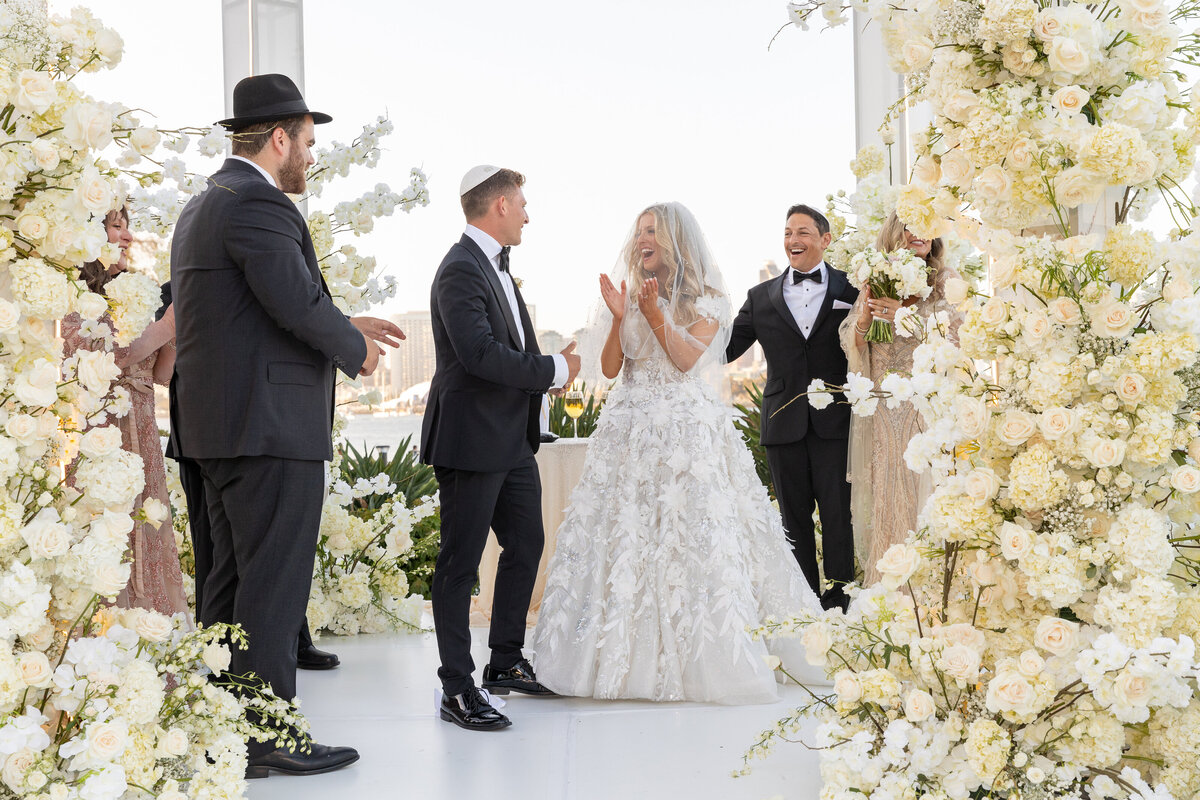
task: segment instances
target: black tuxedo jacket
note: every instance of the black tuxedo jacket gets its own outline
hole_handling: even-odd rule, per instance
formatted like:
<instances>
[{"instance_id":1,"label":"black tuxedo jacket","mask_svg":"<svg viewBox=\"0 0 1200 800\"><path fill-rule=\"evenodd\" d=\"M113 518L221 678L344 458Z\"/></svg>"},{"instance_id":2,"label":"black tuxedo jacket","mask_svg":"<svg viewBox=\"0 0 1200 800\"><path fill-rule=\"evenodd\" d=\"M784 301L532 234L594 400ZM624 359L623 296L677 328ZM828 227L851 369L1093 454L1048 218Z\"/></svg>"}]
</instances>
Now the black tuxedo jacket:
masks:
<instances>
[{"instance_id":1,"label":"black tuxedo jacket","mask_svg":"<svg viewBox=\"0 0 1200 800\"><path fill-rule=\"evenodd\" d=\"M362 335L332 302L320 271L305 219L292 201L247 163L230 158L210 177L207 191L189 201L181 215L172 240L172 292L175 304L177 357L171 384L171 454L193 458L227 458L264 455L297 460L331 460L331 429L335 367L356 377L367 355Z\"/></svg>"},{"instance_id":2,"label":"black tuxedo jacket","mask_svg":"<svg viewBox=\"0 0 1200 800\"><path fill-rule=\"evenodd\" d=\"M520 319L514 319L498 275L476 243L466 234L451 247L434 276L430 302L436 361L422 427L421 445L422 461L435 466L479 472L500 472L512 469L527 452L526 443L536 453L540 440L539 417L543 393L552 385L555 372L554 357L540 354L533 327L519 289L515 287ZM517 325L524 331L525 347L521 345Z\"/></svg>"},{"instance_id":3,"label":"black tuxedo jacket","mask_svg":"<svg viewBox=\"0 0 1200 800\"><path fill-rule=\"evenodd\" d=\"M783 297L784 282L790 279L790 270L752 288L734 323L726 354L729 361L739 358L756 340L762 345L767 365L767 380L764 386L760 436L762 445L780 445L799 441L810 431L820 439L848 439L851 412L841 394L835 395L835 402L822 410L811 408L805 395L793 400L807 389L812 379L821 378L828 384L845 385L847 362L839 340L838 329L848 312L848 308L833 309L834 300L853 305L859 291L849 283L846 274L826 264L828 285L822 306L809 336L803 335Z\"/></svg>"}]
</instances>

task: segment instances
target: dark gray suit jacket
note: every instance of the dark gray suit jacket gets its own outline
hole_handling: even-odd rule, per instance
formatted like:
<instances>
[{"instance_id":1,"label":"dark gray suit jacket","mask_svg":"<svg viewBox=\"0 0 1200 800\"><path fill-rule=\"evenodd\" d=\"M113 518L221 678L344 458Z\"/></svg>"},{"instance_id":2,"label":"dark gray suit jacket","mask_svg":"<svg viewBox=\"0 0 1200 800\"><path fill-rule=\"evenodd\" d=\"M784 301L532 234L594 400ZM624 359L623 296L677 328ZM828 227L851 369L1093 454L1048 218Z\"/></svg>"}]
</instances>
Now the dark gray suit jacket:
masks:
<instances>
[{"instance_id":1,"label":"dark gray suit jacket","mask_svg":"<svg viewBox=\"0 0 1200 800\"><path fill-rule=\"evenodd\" d=\"M747 299L734 322L726 354L728 362L739 358L756 340L762 345L767 366L767 380L764 386L760 436L762 445L779 445L800 441L810 430L821 439L848 439L851 412L842 394L836 394L834 403L821 410L813 409L805 396L796 397L806 391L812 379L821 378L828 384L844 385L847 377L847 361L839 340L838 329L848 312L847 308L833 309L834 300L853 305L859 291L849 284L846 274L827 264L828 286L821 308L808 338L803 335L783 297L784 281L790 280L790 270L750 289Z\"/></svg>"},{"instance_id":2,"label":"dark gray suit jacket","mask_svg":"<svg viewBox=\"0 0 1200 800\"><path fill-rule=\"evenodd\" d=\"M436 367L423 420L421 443L422 461L437 466L478 472L501 472L511 469L527 454L526 443L536 453L540 442L538 421L543 393L551 386L555 373L554 357L541 354L520 290L516 289L520 319L514 319L498 276L477 244L466 234L447 253L435 276L431 292L431 310L436 359ZM525 333L525 348L521 347L517 324Z\"/></svg>"},{"instance_id":3,"label":"dark gray suit jacket","mask_svg":"<svg viewBox=\"0 0 1200 800\"><path fill-rule=\"evenodd\" d=\"M248 164L231 158L209 180L207 191L190 201L181 214L171 243L172 285L175 305L177 356L172 385L171 453L192 458L227 458L262 455L301 460L327 460L332 457L331 430L335 366L354 378L367 357L364 338L332 301L323 280L305 220L293 202Z\"/></svg>"}]
</instances>

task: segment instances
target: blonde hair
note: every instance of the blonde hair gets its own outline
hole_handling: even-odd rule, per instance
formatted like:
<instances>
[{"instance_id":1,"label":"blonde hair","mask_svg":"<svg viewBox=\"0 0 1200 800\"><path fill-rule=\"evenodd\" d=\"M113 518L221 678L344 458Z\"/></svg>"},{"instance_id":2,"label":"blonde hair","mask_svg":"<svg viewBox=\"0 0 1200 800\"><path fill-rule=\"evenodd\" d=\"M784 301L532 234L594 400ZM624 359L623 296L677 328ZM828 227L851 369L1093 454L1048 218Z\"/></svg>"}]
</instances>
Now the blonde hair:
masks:
<instances>
[{"instance_id":1,"label":"blonde hair","mask_svg":"<svg viewBox=\"0 0 1200 800\"><path fill-rule=\"evenodd\" d=\"M876 240L876 249L885 253L905 248L906 244L904 235L906 227L904 223L899 220L894 210L884 223ZM931 240L929 254L924 258L930 267L929 285L934 285L936 276L941 272L944 266L944 243L940 237Z\"/></svg>"},{"instance_id":2,"label":"blonde hair","mask_svg":"<svg viewBox=\"0 0 1200 800\"><path fill-rule=\"evenodd\" d=\"M681 215L677 213L669 215L676 223L673 230L669 230L667 207L663 204L655 204L641 211L635 219L634 230L623 255L632 284L629 288L629 297L636 296L645 281L654 275L643 268L637 242L637 231L641 218L649 213L655 220L655 239L666 273L659 280L660 294L669 301L676 300L674 323L688 327L700 317L695 307L698 297L718 294L715 290L703 284L700 279L699 242L693 242L686 238ZM678 282L678 298L672 298L672 292Z\"/></svg>"}]
</instances>

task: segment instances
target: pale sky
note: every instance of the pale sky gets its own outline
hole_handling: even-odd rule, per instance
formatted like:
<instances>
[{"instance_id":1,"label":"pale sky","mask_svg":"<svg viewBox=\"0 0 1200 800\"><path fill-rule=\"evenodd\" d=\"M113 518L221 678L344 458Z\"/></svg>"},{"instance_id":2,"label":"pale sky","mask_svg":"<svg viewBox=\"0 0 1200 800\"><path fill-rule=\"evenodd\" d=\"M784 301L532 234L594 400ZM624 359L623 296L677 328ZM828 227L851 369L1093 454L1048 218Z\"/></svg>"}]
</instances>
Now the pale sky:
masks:
<instances>
[{"instance_id":1,"label":"pale sky","mask_svg":"<svg viewBox=\"0 0 1200 800\"><path fill-rule=\"evenodd\" d=\"M788 206L801 201L823 208L825 194L854 186L848 163L854 154L852 50L849 28L803 32L789 26L767 51L772 36L787 21L784 0L609 0L603 3L526 0L455 2L440 0L305 0L306 95L310 108L332 114L334 122L317 128L318 143L351 140L363 124L386 112L396 125L379 167L330 185L318 206L349 199L382 181L400 189L413 165L430 175L431 206L380 221L374 233L355 243L400 281L400 293L382 313L427 309L430 283L437 266L464 226L456 190L463 172L478 163L492 163L525 172L531 222L512 258L512 273L524 280L524 296L536 309L538 327L568 333L583 325L598 294L597 275L610 269L638 211L650 203L677 199L696 213L738 305L766 259L782 262L783 219ZM92 0L80 3L50 0L52 13L83 4L125 37L125 58L114 71L81 78L83 88L98 97L155 112L161 128L208 124L224 116L220 0ZM213 172L219 160L197 160L197 171Z\"/></svg>"}]
</instances>

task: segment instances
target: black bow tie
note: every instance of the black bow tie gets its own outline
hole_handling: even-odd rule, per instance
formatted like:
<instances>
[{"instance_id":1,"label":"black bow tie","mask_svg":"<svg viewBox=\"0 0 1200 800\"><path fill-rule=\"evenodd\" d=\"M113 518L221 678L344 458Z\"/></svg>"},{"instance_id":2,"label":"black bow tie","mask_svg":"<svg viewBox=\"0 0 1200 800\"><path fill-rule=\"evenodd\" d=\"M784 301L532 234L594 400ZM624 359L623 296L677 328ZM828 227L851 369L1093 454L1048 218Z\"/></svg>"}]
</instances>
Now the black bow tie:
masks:
<instances>
[{"instance_id":1,"label":"black bow tie","mask_svg":"<svg viewBox=\"0 0 1200 800\"><path fill-rule=\"evenodd\" d=\"M822 282L822 271L818 268L807 272L800 272L794 269L792 271L792 278L793 284L799 284L805 280L811 280L818 284Z\"/></svg>"},{"instance_id":2,"label":"black bow tie","mask_svg":"<svg viewBox=\"0 0 1200 800\"><path fill-rule=\"evenodd\" d=\"M503 246L499 254L499 270L502 272L509 273L509 258L510 246Z\"/></svg>"}]
</instances>

